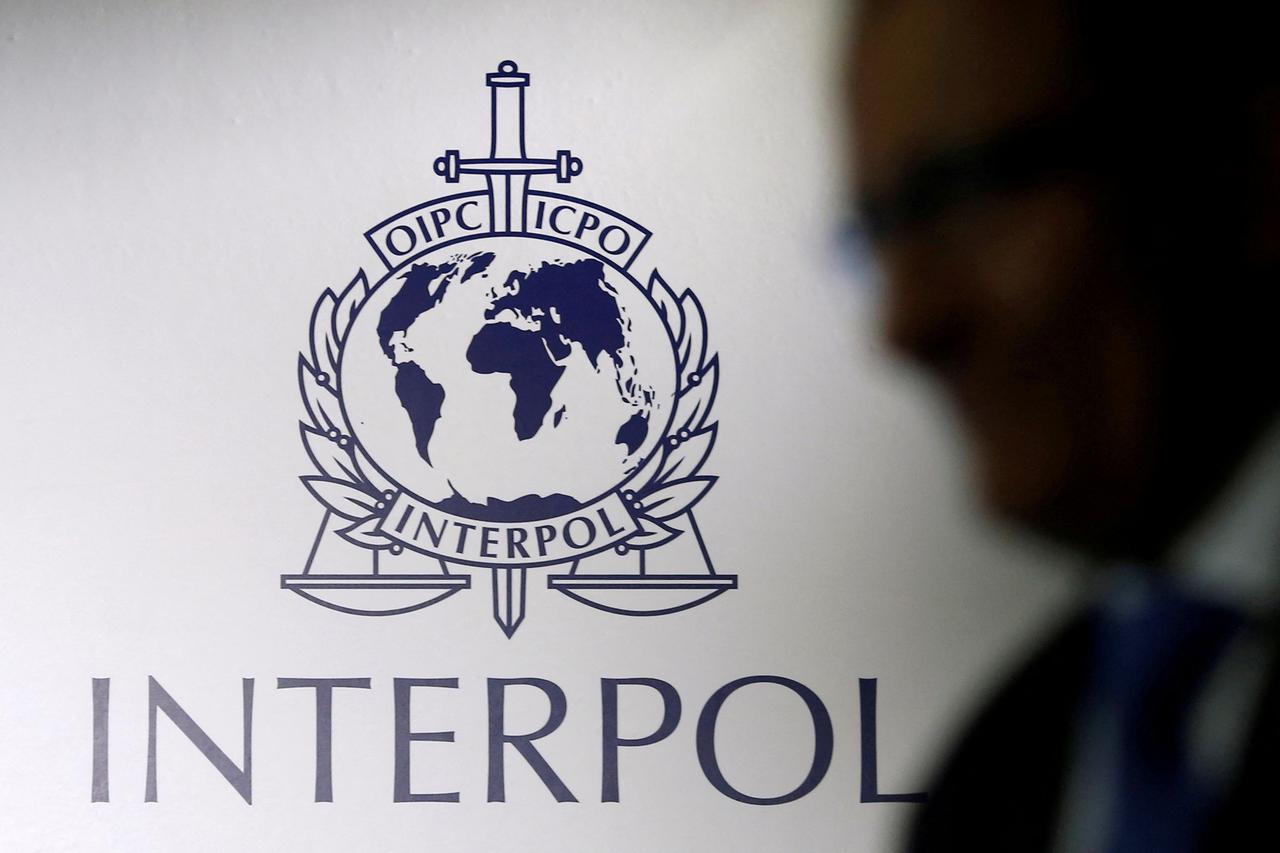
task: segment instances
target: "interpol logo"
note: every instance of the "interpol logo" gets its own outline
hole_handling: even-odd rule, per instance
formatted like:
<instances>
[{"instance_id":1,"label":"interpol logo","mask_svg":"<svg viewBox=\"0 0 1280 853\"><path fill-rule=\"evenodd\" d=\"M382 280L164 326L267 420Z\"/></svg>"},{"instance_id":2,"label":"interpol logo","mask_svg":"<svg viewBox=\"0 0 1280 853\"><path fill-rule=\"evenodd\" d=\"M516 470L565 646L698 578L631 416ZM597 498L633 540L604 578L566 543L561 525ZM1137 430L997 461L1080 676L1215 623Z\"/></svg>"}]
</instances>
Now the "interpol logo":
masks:
<instances>
[{"instance_id":1,"label":"interpol logo","mask_svg":"<svg viewBox=\"0 0 1280 853\"><path fill-rule=\"evenodd\" d=\"M717 479L703 472L718 429L711 416L719 375L719 359L708 346L703 309L692 291L677 294L654 269L642 283L633 271L651 233L619 213L576 197L529 188L531 177L552 176L563 185L582 173L582 161L564 149L544 158L526 156L524 132L528 76L507 60L486 77L492 103L491 147L487 157L464 158L454 149L435 160L434 171L448 183L482 175L487 188L438 198L397 213L364 234L384 269L373 284L362 268L342 292L324 291L311 314L309 350L299 356L298 377L307 416L300 426L303 443L318 472L301 478L325 512L303 573L282 576L282 587L343 613L383 616L418 610L471 587L470 568L491 571L494 617L510 638L524 619L528 570L547 569L547 587L610 614L649 616L686 610L737 586L736 576L716 573L692 511Z\"/></svg>"}]
</instances>

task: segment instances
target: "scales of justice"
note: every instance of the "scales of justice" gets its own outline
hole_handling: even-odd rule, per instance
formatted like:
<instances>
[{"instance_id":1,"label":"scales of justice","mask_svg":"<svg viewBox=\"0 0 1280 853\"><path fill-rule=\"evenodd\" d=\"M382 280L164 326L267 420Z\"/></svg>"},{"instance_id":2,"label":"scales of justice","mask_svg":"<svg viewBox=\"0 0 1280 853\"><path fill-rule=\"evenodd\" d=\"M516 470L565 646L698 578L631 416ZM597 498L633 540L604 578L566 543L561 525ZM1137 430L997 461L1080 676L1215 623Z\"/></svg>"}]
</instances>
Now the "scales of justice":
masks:
<instances>
[{"instance_id":1,"label":"scales of justice","mask_svg":"<svg viewBox=\"0 0 1280 853\"><path fill-rule=\"evenodd\" d=\"M443 247L438 244L401 261L371 289L362 272L341 296L326 292L313 316L313 350L300 361L300 380L312 424L302 423L303 440L309 456L323 475L302 480L327 509L302 573L281 576L282 587L325 607L353 615L388 616L419 610L472 587L470 571L489 571L494 619L510 639L525 618L529 571L547 569L547 587L596 609L618 615L655 616L687 610L737 587L737 576L716 573L692 509L716 479L698 474L714 443L717 425L709 416L718 378L718 359L707 347L701 306L689 291L677 297L654 270L647 287L626 272L638 249L623 266L597 249L530 229L530 177L553 174L558 183L568 183L582 172L583 162L564 149L552 157L528 157L525 144L525 93L530 77L509 60L485 76L491 99L491 144L487 158L464 158L454 149L434 161L434 172L452 184L467 176L484 176L486 191L464 194L489 207L487 229L457 237L454 250L465 249L467 239L527 237L554 251L556 239L613 265L611 275L636 287L665 325L676 367L676 384L667 422L650 426L664 431L654 450L616 486L617 506L631 516L626 537L559 563L466 562L397 536L391 518L406 495L390 470L384 475L351 433L336 380L344 332L335 333L339 353L332 376L323 369L325 351L335 345L324 336L336 321L316 322L321 308L355 317L381 284L389 284L414 260ZM584 200L551 193L534 193L533 198L554 198L610 214L614 213ZM397 216L404 216L436 202L429 202ZM487 522L463 516L477 527Z\"/></svg>"}]
</instances>

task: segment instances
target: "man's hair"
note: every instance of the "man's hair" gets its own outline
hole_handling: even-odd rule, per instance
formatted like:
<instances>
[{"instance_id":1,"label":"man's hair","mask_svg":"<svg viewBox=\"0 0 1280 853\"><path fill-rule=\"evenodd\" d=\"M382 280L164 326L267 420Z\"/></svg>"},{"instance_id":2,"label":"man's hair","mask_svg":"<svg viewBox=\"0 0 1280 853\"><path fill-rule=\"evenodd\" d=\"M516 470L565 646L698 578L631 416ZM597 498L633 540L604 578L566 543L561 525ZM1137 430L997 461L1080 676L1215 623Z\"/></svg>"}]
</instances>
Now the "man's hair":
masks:
<instances>
[{"instance_id":1,"label":"man's hair","mask_svg":"<svg viewBox=\"0 0 1280 853\"><path fill-rule=\"evenodd\" d=\"M1117 226L1126 228L1137 258L1158 265L1176 257L1185 281L1203 273L1207 287L1229 279L1253 286L1262 270L1243 268L1257 262L1256 241L1260 218L1280 207L1280 156L1274 149L1280 128L1280 55L1274 47L1269 4L1229 2L1215 4L1117 3L1110 0L1040 0L1059 4L1073 33L1074 75L1081 103L1097 111L1112 167L1109 181L1117 193Z\"/></svg>"}]
</instances>

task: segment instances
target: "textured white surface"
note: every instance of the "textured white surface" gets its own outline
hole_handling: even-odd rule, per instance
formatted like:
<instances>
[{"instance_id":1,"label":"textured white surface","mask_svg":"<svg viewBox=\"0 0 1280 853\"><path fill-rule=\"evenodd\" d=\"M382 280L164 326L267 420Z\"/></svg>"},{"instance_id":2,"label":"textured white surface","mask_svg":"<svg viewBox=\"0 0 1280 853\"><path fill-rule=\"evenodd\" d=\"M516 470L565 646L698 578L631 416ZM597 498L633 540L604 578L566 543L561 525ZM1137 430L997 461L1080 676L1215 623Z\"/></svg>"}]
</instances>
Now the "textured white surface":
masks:
<instances>
[{"instance_id":1,"label":"textured white surface","mask_svg":"<svg viewBox=\"0 0 1280 853\"><path fill-rule=\"evenodd\" d=\"M823 2L430 2L8 3L0 7L0 393L0 691L0 848L7 850L863 851L884 849L911 805L858 805L857 678L880 678L881 789L913 790L977 684L1036 630L1069 591L1046 557L995 542L966 510L956 450L916 382L885 362L874 333L873 299L842 268L834 246L841 200L835 84L842 4ZM447 191L429 169L443 148L482 149L488 140L483 74L508 57L533 74L528 123L532 149L572 148L587 168L571 191L632 216L656 234L645 255L677 289L696 288L721 355L720 438L709 469L723 478L698 512L717 567L740 574L742 588L701 609L657 620L627 620L588 610L533 583L528 622L510 642L491 624L486 584L418 614L368 621L318 609L278 588L278 574L300 570L319 513L295 478L309 469L297 436L296 358L317 293L346 283L366 256L361 233L387 215ZM785 674L814 688L836 720L835 761L823 785L799 803L763 809L726 800L702 778L693 748L697 711L720 684L751 673ZM560 805L511 757L507 804L485 803L485 677L555 678L569 694L569 718L543 751L582 803ZM720 733L725 773L742 789L768 795L793 787L805 773L812 736L798 700L762 689L727 705ZM160 736L160 803L143 805L147 675L154 675L234 757L238 751L240 677L257 677L254 806L246 806L165 721ZM686 713L677 734L654 747L623 752L621 804L599 803L599 677L662 677L681 689ZM459 691L424 691L422 727L457 729L457 743L424 745L414 754L422 789L462 791L461 804L391 804L391 677L460 677ZM277 676L370 676L373 690L340 692L335 709L335 804L312 805L313 701L309 691L276 691ZM90 678L112 677L112 803L90 805ZM657 709L635 702L634 731L653 725Z\"/></svg>"}]
</instances>

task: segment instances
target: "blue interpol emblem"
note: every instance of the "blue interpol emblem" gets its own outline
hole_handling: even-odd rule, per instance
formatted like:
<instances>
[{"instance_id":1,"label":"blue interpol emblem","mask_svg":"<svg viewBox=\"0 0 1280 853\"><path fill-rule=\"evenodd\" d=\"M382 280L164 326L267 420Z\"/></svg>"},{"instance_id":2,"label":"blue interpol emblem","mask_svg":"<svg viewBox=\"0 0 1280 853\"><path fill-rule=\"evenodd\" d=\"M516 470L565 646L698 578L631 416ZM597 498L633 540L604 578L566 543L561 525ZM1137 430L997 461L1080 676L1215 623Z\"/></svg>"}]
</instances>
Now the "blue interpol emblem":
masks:
<instances>
[{"instance_id":1,"label":"blue interpol emblem","mask_svg":"<svg viewBox=\"0 0 1280 853\"><path fill-rule=\"evenodd\" d=\"M434 172L450 184L481 175L487 188L438 198L397 213L364 234L382 266L374 283L362 268L342 292L324 291L311 314L309 349L299 356L298 377L306 412L300 435L317 472L301 479L325 512L302 574L283 575L282 588L343 613L382 616L416 611L471 587L470 569L490 570L495 619L510 638L524 619L528 571L546 569L548 587L601 611L648 617L686 610L737 586L737 576L716 573L692 510L717 480L703 471L718 432L711 415L719 374L719 360L708 344L703 309L692 291L677 294L654 269L642 282L634 270L651 233L617 212L573 196L530 188L531 177L552 176L563 185L582 173L583 162L565 149L550 157L528 157L524 138L527 75L507 60L485 78L492 98L491 146L487 156L467 159L451 149L434 162Z\"/></svg>"}]
</instances>

